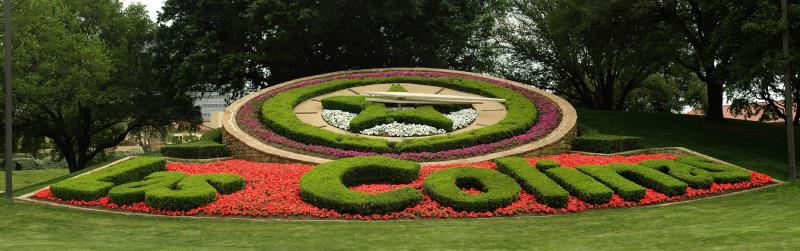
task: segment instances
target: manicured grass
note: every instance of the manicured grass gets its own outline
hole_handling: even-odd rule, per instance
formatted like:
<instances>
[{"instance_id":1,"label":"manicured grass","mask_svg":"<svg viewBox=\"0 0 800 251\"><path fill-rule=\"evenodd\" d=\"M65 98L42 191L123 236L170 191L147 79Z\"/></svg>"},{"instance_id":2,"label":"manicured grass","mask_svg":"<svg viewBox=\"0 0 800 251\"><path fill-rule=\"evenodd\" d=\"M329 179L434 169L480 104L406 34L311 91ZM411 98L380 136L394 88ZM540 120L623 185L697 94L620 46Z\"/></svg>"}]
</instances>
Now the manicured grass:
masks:
<instances>
[{"instance_id":1,"label":"manicured grass","mask_svg":"<svg viewBox=\"0 0 800 251\"><path fill-rule=\"evenodd\" d=\"M21 188L27 187L33 185L66 175L69 173L68 169L45 169L43 170L32 170L14 171L12 177L13 181L13 187L15 190ZM5 190L5 173L0 170L0 191Z\"/></svg>"},{"instance_id":2,"label":"manicured grass","mask_svg":"<svg viewBox=\"0 0 800 251\"><path fill-rule=\"evenodd\" d=\"M71 248L76 249L186 249L277 249L281 250L326 249L370 250L377 249L476 249L526 249L571 250L607 249L654 250L740 249L746 250L797 249L800 245L800 193L800 182L762 190L686 203L662 206L592 211L583 213L545 217L400 221L372 222L312 222L250 221L140 217L84 211L23 203L0 202L0 250ZM646 147L661 146L682 146L784 179L785 178L783 132L780 126L741 122L716 123L684 116L599 112L579 110L580 121L605 133L643 136Z\"/></svg>"}]
</instances>

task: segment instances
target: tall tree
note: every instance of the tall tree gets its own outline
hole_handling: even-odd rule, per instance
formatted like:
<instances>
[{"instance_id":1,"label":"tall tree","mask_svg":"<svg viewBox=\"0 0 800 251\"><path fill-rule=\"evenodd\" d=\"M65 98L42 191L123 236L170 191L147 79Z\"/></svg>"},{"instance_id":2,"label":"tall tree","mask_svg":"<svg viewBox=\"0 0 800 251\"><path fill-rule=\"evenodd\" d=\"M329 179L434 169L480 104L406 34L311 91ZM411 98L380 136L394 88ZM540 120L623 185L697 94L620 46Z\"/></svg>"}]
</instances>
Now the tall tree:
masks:
<instances>
[{"instance_id":1,"label":"tall tree","mask_svg":"<svg viewBox=\"0 0 800 251\"><path fill-rule=\"evenodd\" d=\"M800 4L800 0L793 0L789 1L790 57L786 57L782 50L782 38L786 25L781 22L781 10L780 1L770 1L764 0L758 2L758 9L748 20L742 28L745 35L755 40L746 44L743 51L745 56L754 63L737 68L733 71L739 75L740 80L732 83L729 93L731 97L731 112L747 116L761 114L766 114L774 116L761 116L770 119L786 119L784 103L785 99L783 86L784 70L788 64L792 70L793 96L795 107L800 101L800 89L796 87L800 80L800 42ZM800 125L800 116L796 112L794 118L789 118L796 125Z\"/></svg>"},{"instance_id":2,"label":"tall tree","mask_svg":"<svg viewBox=\"0 0 800 251\"><path fill-rule=\"evenodd\" d=\"M658 27L658 20L645 5L650 1L634 0L616 0L604 1L582 0L552 0L534 1L518 0L513 2L513 10L505 25L503 39L509 46L512 62L521 62L521 64L509 65L506 76L532 83L566 97L575 103L595 109L614 110L622 110L630 92L639 87L647 77L658 70L664 62L665 54L671 51L672 37Z\"/></svg>"},{"instance_id":3,"label":"tall tree","mask_svg":"<svg viewBox=\"0 0 800 251\"><path fill-rule=\"evenodd\" d=\"M704 112L707 118L713 120L723 120L723 97L726 85L741 80L734 69L746 68L753 63L759 61L746 53L747 45L752 43L756 38L747 36L743 31L743 27L758 9L760 0L667 0L653 2L661 17L671 28L676 37L681 38L683 44L673 58L676 62L690 70L707 85L708 107Z\"/></svg>"},{"instance_id":4,"label":"tall tree","mask_svg":"<svg viewBox=\"0 0 800 251\"><path fill-rule=\"evenodd\" d=\"M21 74L15 74L16 127L25 129L26 133L49 138L66 161L71 172L84 168L94 157L124 140L129 132L148 126L168 126L175 122L200 123L199 110L193 106L193 101L180 86L167 81L161 81L160 69L154 61L149 48L153 45L155 25L147 16L143 5L132 5L125 9L119 0L30 0L14 2L14 40L15 46L14 69Z\"/></svg>"},{"instance_id":5,"label":"tall tree","mask_svg":"<svg viewBox=\"0 0 800 251\"><path fill-rule=\"evenodd\" d=\"M494 30L496 19L504 10L503 0L400 0L383 1L361 0L324 1L300 0L255 0L205 1L168 0L160 17L159 49L170 66L171 79L236 94L303 76L339 70L397 66L416 66L461 69L475 71L491 71L495 51L492 40L488 39Z\"/></svg>"}]
</instances>

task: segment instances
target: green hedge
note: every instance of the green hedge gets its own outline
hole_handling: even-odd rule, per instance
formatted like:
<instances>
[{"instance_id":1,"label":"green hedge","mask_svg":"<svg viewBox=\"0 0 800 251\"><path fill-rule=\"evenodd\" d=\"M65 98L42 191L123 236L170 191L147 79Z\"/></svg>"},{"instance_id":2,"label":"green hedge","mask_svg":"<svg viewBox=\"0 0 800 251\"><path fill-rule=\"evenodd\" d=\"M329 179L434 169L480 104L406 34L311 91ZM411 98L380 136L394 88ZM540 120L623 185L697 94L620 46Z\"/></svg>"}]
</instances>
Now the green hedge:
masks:
<instances>
[{"instance_id":1,"label":"green hedge","mask_svg":"<svg viewBox=\"0 0 800 251\"><path fill-rule=\"evenodd\" d=\"M379 213L387 213L401 211L422 201L423 197L414 187L406 187L378 194L368 193L352 190L348 187L364 184L377 183L390 183L403 184L412 182L418 178L420 167L419 163L377 156L346 158L337 160L318 165L313 169L302 176L300 180L300 194L304 201L321 208L330 209L342 213L368 214Z\"/></svg>"},{"instance_id":2,"label":"green hedge","mask_svg":"<svg viewBox=\"0 0 800 251\"><path fill-rule=\"evenodd\" d=\"M81 200L88 201L95 200L106 195L110 189L117 185L141 180L152 173L166 170L165 166L166 162L162 157L138 157L131 160L125 161L101 170L91 173L59 182L54 184L50 187L53 195L64 200Z\"/></svg>"},{"instance_id":3,"label":"green hedge","mask_svg":"<svg viewBox=\"0 0 800 251\"><path fill-rule=\"evenodd\" d=\"M752 174L749 170L736 166L718 163L712 161L698 156L692 156L690 157L680 157L674 160L687 164L704 169L710 172L713 177L715 182L720 183L736 183L751 180Z\"/></svg>"},{"instance_id":4,"label":"green hedge","mask_svg":"<svg viewBox=\"0 0 800 251\"><path fill-rule=\"evenodd\" d=\"M613 191L600 182L576 169L560 167L558 168L552 168L544 171L547 175L571 193L572 195L585 202L593 204L601 204L609 202L613 194Z\"/></svg>"},{"instance_id":5,"label":"green hedge","mask_svg":"<svg viewBox=\"0 0 800 251\"><path fill-rule=\"evenodd\" d=\"M566 207L570 193L567 191L536 168L530 165L525 159L517 157L504 157L493 160L497 165L497 170L507 175L512 177L529 193L535 196L537 200L541 203L554 208L561 208ZM537 168L542 161L538 161ZM556 163L557 168L557 162L550 161Z\"/></svg>"},{"instance_id":6,"label":"green hedge","mask_svg":"<svg viewBox=\"0 0 800 251\"><path fill-rule=\"evenodd\" d=\"M343 149L384 153L391 152L425 152L449 150L478 144L495 142L499 140L524 133L535 123L538 115L536 108L526 97L512 90L481 81L442 77L436 78L409 76L358 79L344 80L335 80L306 87L294 89L277 94L265 102L262 107L262 117L266 125L275 132L294 140L308 144L314 144ZM390 144L387 140L357 136L339 134L312 126L301 121L294 115L293 108L304 100L335 91L356 86L381 83L395 83L397 82L423 84L450 88L489 97L506 99L507 114L505 118L496 124L474 130L453 135L438 136L406 140L395 145Z\"/></svg>"},{"instance_id":7,"label":"green hedge","mask_svg":"<svg viewBox=\"0 0 800 251\"><path fill-rule=\"evenodd\" d=\"M581 172L585 173L606 185L619 195L626 201L639 201L646 195L646 188L639 185L634 182L629 180L618 173L618 169L608 165L583 165L576 168Z\"/></svg>"},{"instance_id":8,"label":"green hedge","mask_svg":"<svg viewBox=\"0 0 800 251\"><path fill-rule=\"evenodd\" d=\"M453 126L453 121L448 118L436 110L431 106L420 106L415 109L393 110L387 109L384 104L371 104L353 119L350 123L351 130L356 132L371 128L380 125L395 122L413 124L427 125L446 130L451 131Z\"/></svg>"},{"instance_id":9,"label":"green hedge","mask_svg":"<svg viewBox=\"0 0 800 251\"><path fill-rule=\"evenodd\" d=\"M333 96L321 99L322 106L324 109L335 110L340 110L349 112L354 113L359 113L367 107L371 103L366 101L366 98L363 96Z\"/></svg>"},{"instance_id":10,"label":"green hedge","mask_svg":"<svg viewBox=\"0 0 800 251\"><path fill-rule=\"evenodd\" d=\"M536 168L541 171L547 170L548 169L560 167L560 163L557 162L553 160L540 160L536 162Z\"/></svg>"},{"instance_id":11,"label":"green hedge","mask_svg":"<svg viewBox=\"0 0 800 251\"><path fill-rule=\"evenodd\" d=\"M617 169L618 173L626 178L644 186L652 189L660 193L670 196L681 195L685 194L688 186L685 182L679 180L669 175L662 173L657 170L640 165L630 164L611 164L610 167Z\"/></svg>"},{"instance_id":12,"label":"green hedge","mask_svg":"<svg viewBox=\"0 0 800 251\"><path fill-rule=\"evenodd\" d=\"M218 174L202 174L190 176L178 182L174 189L170 187L164 187L146 191L144 199L145 203L149 206L157 209L170 210L188 210L203 206L216 200L218 192L222 194L229 194L244 189L246 183L244 179L237 175L220 173Z\"/></svg>"},{"instance_id":13,"label":"green hedge","mask_svg":"<svg viewBox=\"0 0 800 251\"><path fill-rule=\"evenodd\" d=\"M648 160L638 163L641 165L649 167L660 171L687 183L690 187L698 189L705 189L710 188L714 180L714 178L709 171L701 168L692 166L687 164L672 160Z\"/></svg>"},{"instance_id":14,"label":"green hedge","mask_svg":"<svg viewBox=\"0 0 800 251\"><path fill-rule=\"evenodd\" d=\"M108 192L108 196L111 202L118 204L127 205L133 204L139 202L144 201L146 191L173 186L188 176L182 172L176 172L162 171L153 173L145 177L143 181L133 182L124 184L114 187Z\"/></svg>"},{"instance_id":15,"label":"green hedge","mask_svg":"<svg viewBox=\"0 0 800 251\"><path fill-rule=\"evenodd\" d=\"M639 137L614 135L594 134L589 135L584 135L576 138L572 143L572 149L578 151L602 153L613 153L633 150L641 148L643 138Z\"/></svg>"},{"instance_id":16,"label":"green hedge","mask_svg":"<svg viewBox=\"0 0 800 251\"><path fill-rule=\"evenodd\" d=\"M177 158L192 159L204 159L224 157L229 156L228 150L226 145L211 141L199 141L190 143L182 144L166 145L161 148L161 152L164 156Z\"/></svg>"},{"instance_id":17,"label":"green hedge","mask_svg":"<svg viewBox=\"0 0 800 251\"><path fill-rule=\"evenodd\" d=\"M516 183L514 179L495 170L478 168L463 167L440 170L430 174L423 182L424 186L424 191L435 201L445 206L451 207L456 210L463 211L489 211L506 206L517 200L521 187ZM482 192L478 194L468 194L462 191L462 188L475 188Z\"/></svg>"},{"instance_id":18,"label":"green hedge","mask_svg":"<svg viewBox=\"0 0 800 251\"><path fill-rule=\"evenodd\" d=\"M407 90L402 86L398 84L392 84L388 90L388 92L407 92Z\"/></svg>"},{"instance_id":19,"label":"green hedge","mask_svg":"<svg viewBox=\"0 0 800 251\"><path fill-rule=\"evenodd\" d=\"M213 129L206 132L200 137L200 141L212 141L218 143L222 143L223 134L224 132L224 128L220 127L220 128Z\"/></svg>"}]
</instances>

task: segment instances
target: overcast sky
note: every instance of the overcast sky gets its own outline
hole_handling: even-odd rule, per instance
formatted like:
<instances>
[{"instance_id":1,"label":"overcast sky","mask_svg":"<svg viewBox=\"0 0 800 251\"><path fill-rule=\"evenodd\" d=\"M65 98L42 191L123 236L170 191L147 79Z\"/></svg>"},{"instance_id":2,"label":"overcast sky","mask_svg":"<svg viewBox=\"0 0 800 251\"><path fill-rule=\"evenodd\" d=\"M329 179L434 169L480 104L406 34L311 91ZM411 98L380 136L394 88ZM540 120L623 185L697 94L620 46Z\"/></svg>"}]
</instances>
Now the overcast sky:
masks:
<instances>
[{"instance_id":1,"label":"overcast sky","mask_svg":"<svg viewBox=\"0 0 800 251\"><path fill-rule=\"evenodd\" d=\"M155 21L157 17L157 12L160 11L165 1L166 0L122 0L126 7L129 3L139 2L145 5L149 15L151 19Z\"/></svg>"}]
</instances>

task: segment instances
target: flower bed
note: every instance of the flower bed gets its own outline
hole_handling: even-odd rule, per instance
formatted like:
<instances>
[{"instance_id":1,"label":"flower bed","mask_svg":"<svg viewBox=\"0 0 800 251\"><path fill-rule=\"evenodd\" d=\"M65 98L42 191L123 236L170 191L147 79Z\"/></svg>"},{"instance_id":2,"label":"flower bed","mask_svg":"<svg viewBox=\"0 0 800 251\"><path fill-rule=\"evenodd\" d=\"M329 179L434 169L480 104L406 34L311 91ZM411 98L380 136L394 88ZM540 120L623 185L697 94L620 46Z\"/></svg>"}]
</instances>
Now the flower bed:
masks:
<instances>
[{"instance_id":1,"label":"flower bed","mask_svg":"<svg viewBox=\"0 0 800 251\"><path fill-rule=\"evenodd\" d=\"M506 137L485 137L480 139L491 139L491 141L471 144L466 144L447 150L433 151L404 150L394 153L382 153L381 155L394 158L424 161L441 160L475 156L506 149L514 146L532 142L546 136L558 126L561 120L561 114L557 105L547 98L530 90L502 81L470 75L430 71L385 71L387 72L347 73L319 79L312 79L299 82L270 91L244 104L238 111L236 115L237 124L247 133L269 144L330 157L346 157L376 155L376 151L358 151L295 141L273 131L262 124L260 111L263 102L280 93L299 88L307 87L326 82L347 79L383 78L392 77L413 77L442 78L451 77L484 82L508 89L520 94L532 102L538 112L538 120L524 132ZM427 142L418 142L420 147L414 144L405 144L407 149L426 149ZM379 144L375 145L364 142L352 142L362 145L366 148L374 147L383 151L387 150ZM452 148L453 144L442 144Z\"/></svg>"},{"instance_id":2,"label":"flower bed","mask_svg":"<svg viewBox=\"0 0 800 251\"><path fill-rule=\"evenodd\" d=\"M766 185L772 181L771 177L751 170L752 175L749 180L726 184L712 183L710 187L703 189L687 187L684 195L668 196L648 188L639 201L626 201L618 194L613 194L609 201L599 204L590 204L570 195L564 208L553 208L542 203L533 195L523 190L519 192L516 200L505 206L488 211L459 211L436 202L424 192L423 181L432 173L446 169L466 166L487 169L496 169L495 162L464 163L448 165L425 165L420 168L418 178L408 184L361 184L350 189L370 193L380 193L410 186L424 195L422 201L401 211L392 213L363 215L339 213L334 210L319 208L303 200L301 196L299 183L302 176L313 168L311 165L262 163L237 160L231 160L212 163L196 164L169 163L166 167L168 171L179 171L191 175L215 173L226 173L241 176L247 182L243 190L229 194L217 194L217 200L201 207L183 211L177 211L154 209L141 202L128 205L117 205L105 197L90 201L71 200L63 201L53 195L49 188L34 194L35 198L56 201L73 205L98 207L168 215L202 215L276 217L285 218L301 217L373 220L382 219L490 217L535 214L555 214L577 212L593 209L628 207L679 201L693 198ZM633 164L648 160L673 160L680 156L674 155L652 154L628 156L599 156L579 154L563 154L552 156L525 159L531 164L535 164L541 160L552 160L558 162L561 167L572 168L583 165L603 165L612 163ZM481 191L467 188L467 193L480 193Z\"/></svg>"}]
</instances>

